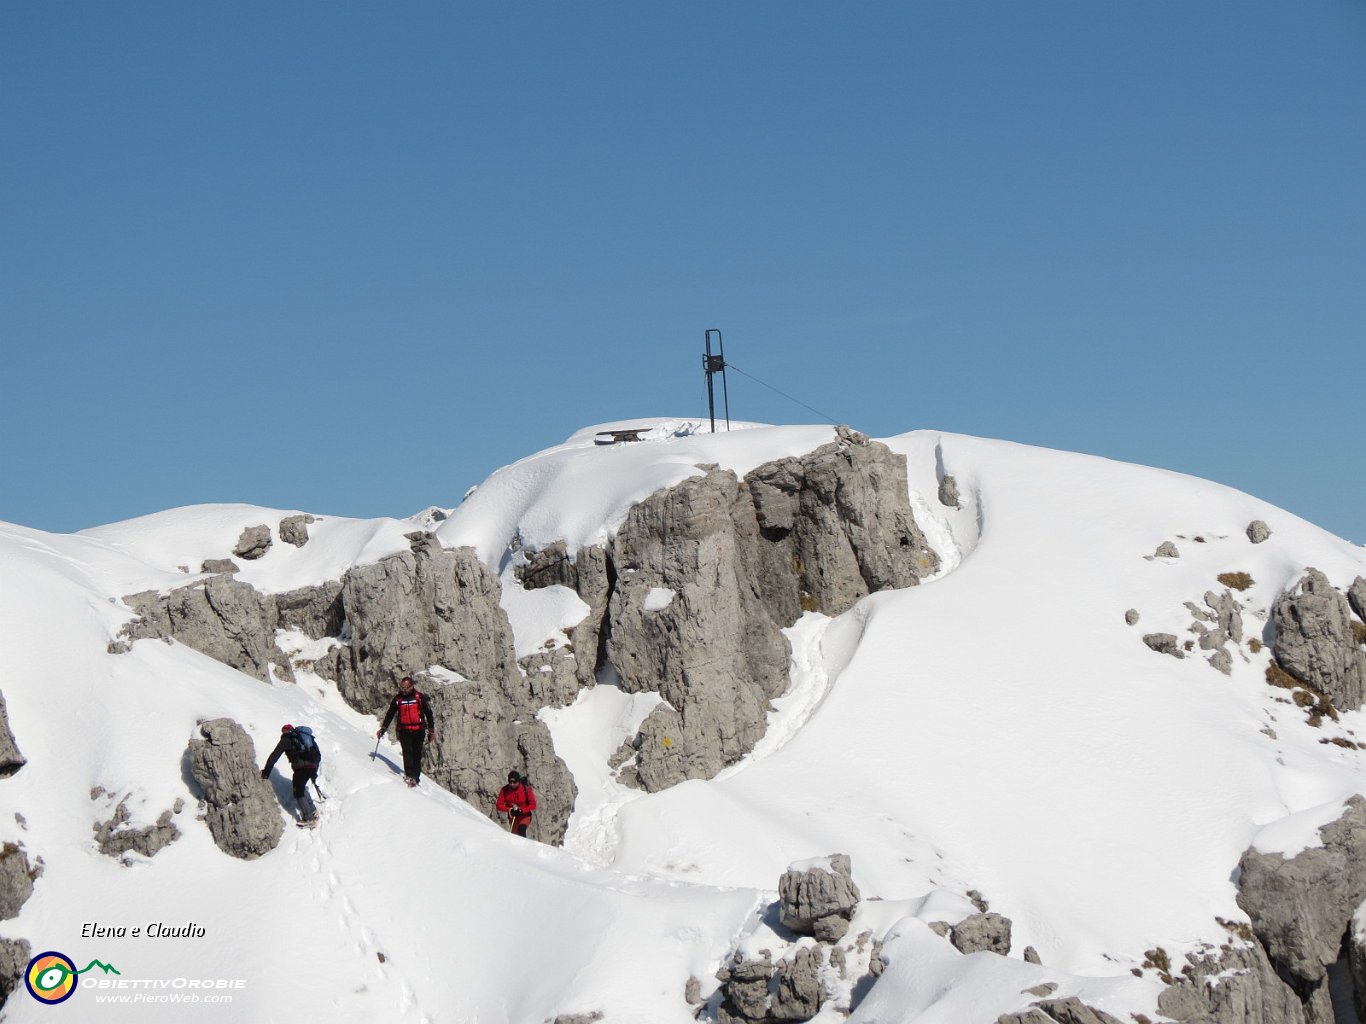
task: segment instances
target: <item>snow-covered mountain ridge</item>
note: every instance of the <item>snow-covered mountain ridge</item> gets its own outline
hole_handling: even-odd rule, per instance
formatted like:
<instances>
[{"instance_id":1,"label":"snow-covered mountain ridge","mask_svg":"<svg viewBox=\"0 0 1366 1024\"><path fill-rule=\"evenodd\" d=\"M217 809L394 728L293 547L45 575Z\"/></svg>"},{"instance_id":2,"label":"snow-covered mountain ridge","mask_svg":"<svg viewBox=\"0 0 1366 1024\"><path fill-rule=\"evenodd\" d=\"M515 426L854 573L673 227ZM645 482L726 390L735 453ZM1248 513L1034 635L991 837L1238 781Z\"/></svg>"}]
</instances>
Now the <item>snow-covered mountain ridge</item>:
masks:
<instances>
[{"instance_id":1,"label":"snow-covered mountain ridge","mask_svg":"<svg viewBox=\"0 0 1366 1024\"><path fill-rule=\"evenodd\" d=\"M710 436L681 421L656 421L643 443L595 446L593 429L494 474L442 519L359 521L234 505L182 509L65 537L1 526L0 651L8 723L25 764L1 783L0 838L40 874L0 937L116 964L126 977L226 976L247 982L229 1005L97 1004L98 987L44 1008L20 986L4 1010L20 1021L80 1008L81 1019L295 1019L306 1005L343 1020L537 1021L598 1012L605 1021L748 1020L811 1011L814 1020L990 1022L1043 1002L1075 996L1098 1013L1160 1020L1198 985L1158 1002L1188 956L1241 957L1263 1016L1192 1004L1183 1020L1350 1020L1351 986L1318 990L1304 932L1239 903L1239 868L1252 846L1276 863L1323 847L1353 876L1358 840L1321 833L1366 786L1361 705L1361 605L1347 614L1347 645L1284 644L1276 608L1316 624L1360 594L1366 552L1245 494L1189 477L1087 457L922 430L872 444L826 427L752 428ZM224 855L193 811L201 794L185 755L203 720L239 722L262 762L284 721L310 723L324 740L323 823L246 862ZM387 673L420 670L443 708L431 785L409 794L374 751L374 704L387 698ZM860 897L846 936L831 943L796 934L772 910L786 868L847 853ZM489 820L488 776L529 765L550 806L536 826L564 849L510 837ZM171 637L197 602L261 648L204 654ZM205 935L171 941L81 938L87 923L197 922ZM115 820L105 839L136 827L180 834L154 853L102 854L92 825ZM692 683L724 662L725 698L697 697ZM1326 916L1312 938L1339 945L1348 924ZM1346 878L1332 904L1365 898L1362 878ZM451 632L403 631L438 610ZM1288 985L1248 952L1268 947ZM1268 686L1274 653L1294 675ZM820 997L779 999L800 981ZM268 548L247 543L265 525Z\"/></svg>"}]
</instances>

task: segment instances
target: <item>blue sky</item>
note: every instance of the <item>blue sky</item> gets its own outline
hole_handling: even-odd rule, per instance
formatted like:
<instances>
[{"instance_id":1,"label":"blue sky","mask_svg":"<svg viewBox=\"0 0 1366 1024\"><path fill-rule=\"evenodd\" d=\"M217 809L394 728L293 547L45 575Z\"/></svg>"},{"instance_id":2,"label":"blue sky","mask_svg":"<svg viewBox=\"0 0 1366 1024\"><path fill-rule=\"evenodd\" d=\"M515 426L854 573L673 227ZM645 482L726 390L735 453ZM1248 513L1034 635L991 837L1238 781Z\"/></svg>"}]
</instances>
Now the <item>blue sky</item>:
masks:
<instances>
[{"instance_id":1,"label":"blue sky","mask_svg":"<svg viewBox=\"0 0 1366 1024\"><path fill-rule=\"evenodd\" d=\"M347 516L408 515L430 504L451 505L492 470L598 421L705 411L700 359L704 329L720 328L735 366L830 416L878 436L927 427L1103 455L1204 476L1263 497L1358 543L1366 542L1362 342L1366 303L1366 8L1359 2L932 3L250 4L8 2L0 6L0 434L0 519L61 532L191 503L237 501ZM740 419L811 423L812 412L740 375L730 376L731 413Z\"/></svg>"}]
</instances>

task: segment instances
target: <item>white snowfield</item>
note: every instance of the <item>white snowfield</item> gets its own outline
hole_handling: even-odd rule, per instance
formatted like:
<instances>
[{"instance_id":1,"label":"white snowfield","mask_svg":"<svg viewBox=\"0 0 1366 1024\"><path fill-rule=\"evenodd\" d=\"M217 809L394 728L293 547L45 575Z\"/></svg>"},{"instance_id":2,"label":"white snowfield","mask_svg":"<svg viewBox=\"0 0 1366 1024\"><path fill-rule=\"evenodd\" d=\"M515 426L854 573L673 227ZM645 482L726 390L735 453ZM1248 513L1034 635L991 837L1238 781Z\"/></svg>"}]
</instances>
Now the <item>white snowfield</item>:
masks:
<instances>
[{"instance_id":1,"label":"white snowfield","mask_svg":"<svg viewBox=\"0 0 1366 1024\"><path fill-rule=\"evenodd\" d=\"M185 508L67 536L0 524L0 687L26 767L0 783L0 843L16 842L43 871L17 918L0 922L0 935L67 954L79 969L98 959L121 973L86 972L66 1003L44 1007L20 987L2 1011L9 1021L411 1022L421 1024L540 1024L562 1014L599 1012L604 1024L689 1024L685 985L695 977L705 998L731 951L791 956L792 944L773 930L777 880L788 866L848 853L863 900L848 937L850 976L824 978L831 998L816 1021L861 1024L986 1024L1037 999L1023 990L1047 981L1116 1016L1157 1015L1155 972L1131 973L1157 945L1172 957L1232 938L1218 920L1243 922L1231 876L1248 846L1296 853L1366 785L1366 754L1323 741L1366 734L1361 711L1317 727L1262 678L1270 654L1239 646L1227 677L1194 652L1182 661L1147 649L1143 633L1189 635L1190 611L1224 572L1247 572L1256 582L1238 596L1253 637L1278 594L1314 565L1341 588L1366 572L1366 551L1248 495L1200 479L1101 459L928 430L885 439L908 459L911 501L945 568L923 586L871 596L835 620L810 613L792 628L792 682L756 751L718 776L650 796L618 785L605 762L658 700L601 682L568 708L542 713L581 791L564 850L513 837L475 809L429 783L410 792L384 762L401 759L386 739L373 760L375 721L348 708L329 681L301 672L297 684L264 684L182 646L142 640L121 656L105 649L130 614L121 596L191 582L204 559L226 557L244 528L293 513L240 505ZM599 425L493 474L435 529L446 546L470 545L500 573L519 653L535 649L586 610L564 587L523 593L513 579L512 537L533 548L562 538L572 552L610 536L632 503L713 463L738 472L833 440L830 426L761 427L711 435L695 420L643 420L605 426L651 426L643 442L595 446ZM325 751L319 829L287 829L278 849L250 863L220 853L197 813L184 753L200 719L231 716L250 732L262 763L285 722L312 725ZM277 542L237 577L267 592L313 584L405 547L412 520L352 521L317 513L304 547ZM148 824L181 799L180 838L151 859L99 854L91 832L125 796L135 824ZM1012 955L962 955L927 926L972 914L971 889L1014 922ZM873 985L861 979L870 951L879 939L887 969ZM962 508L938 503L942 473L956 477ZM1254 518L1270 525L1272 538L1254 546L1244 532ZM83 936L85 925L127 929L126 935ZM147 938L154 923L193 935ZM1151 557L1169 539L1181 557ZM1020 958L1032 944L1044 966Z\"/></svg>"}]
</instances>

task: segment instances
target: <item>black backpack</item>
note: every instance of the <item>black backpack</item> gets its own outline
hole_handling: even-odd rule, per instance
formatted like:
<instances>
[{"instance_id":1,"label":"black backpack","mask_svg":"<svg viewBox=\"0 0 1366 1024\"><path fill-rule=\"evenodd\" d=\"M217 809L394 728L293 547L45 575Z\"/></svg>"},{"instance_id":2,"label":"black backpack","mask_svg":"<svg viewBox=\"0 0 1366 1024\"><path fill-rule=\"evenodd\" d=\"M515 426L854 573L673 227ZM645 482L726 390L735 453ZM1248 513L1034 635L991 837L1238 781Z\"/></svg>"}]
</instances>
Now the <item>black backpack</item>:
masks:
<instances>
[{"instance_id":1,"label":"black backpack","mask_svg":"<svg viewBox=\"0 0 1366 1024\"><path fill-rule=\"evenodd\" d=\"M321 764L321 751L310 727L300 726L295 728L289 733L292 748L296 758L308 762Z\"/></svg>"}]
</instances>

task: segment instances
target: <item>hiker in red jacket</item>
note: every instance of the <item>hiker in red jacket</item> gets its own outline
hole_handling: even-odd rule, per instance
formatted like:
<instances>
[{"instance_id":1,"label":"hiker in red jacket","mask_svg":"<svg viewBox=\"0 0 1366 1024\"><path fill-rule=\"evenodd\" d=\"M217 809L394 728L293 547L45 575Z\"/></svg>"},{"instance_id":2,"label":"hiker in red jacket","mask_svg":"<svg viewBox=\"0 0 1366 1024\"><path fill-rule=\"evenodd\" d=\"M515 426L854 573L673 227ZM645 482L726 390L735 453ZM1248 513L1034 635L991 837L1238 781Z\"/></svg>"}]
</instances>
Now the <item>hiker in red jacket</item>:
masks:
<instances>
[{"instance_id":1,"label":"hiker in red jacket","mask_svg":"<svg viewBox=\"0 0 1366 1024\"><path fill-rule=\"evenodd\" d=\"M514 835L525 836L532 819L532 813L537 807L536 797L528 780L514 769L509 772L507 785L500 789L497 799L496 808L499 813L507 814L510 828Z\"/></svg>"},{"instance_id":2,"label":"hiker in red jacket","mask_svg":"<svg viewBox=\"0 0 1366 1024\"><path fill-rule=\"evenodd\" d=\"M376 734L377 738L383 735L393 718L398 717L397 735L403 754L405 782L410 788L418 785L424 737L435 738L434 720L427 697L415 688L412 678L405 676L400 682L400 689L391 702L381 727Z\"/></svg>"}]
</instances>

